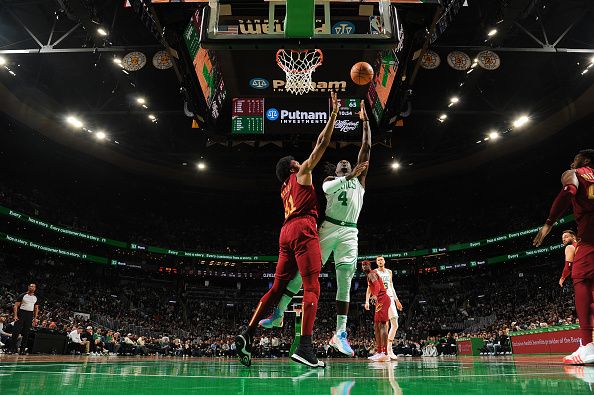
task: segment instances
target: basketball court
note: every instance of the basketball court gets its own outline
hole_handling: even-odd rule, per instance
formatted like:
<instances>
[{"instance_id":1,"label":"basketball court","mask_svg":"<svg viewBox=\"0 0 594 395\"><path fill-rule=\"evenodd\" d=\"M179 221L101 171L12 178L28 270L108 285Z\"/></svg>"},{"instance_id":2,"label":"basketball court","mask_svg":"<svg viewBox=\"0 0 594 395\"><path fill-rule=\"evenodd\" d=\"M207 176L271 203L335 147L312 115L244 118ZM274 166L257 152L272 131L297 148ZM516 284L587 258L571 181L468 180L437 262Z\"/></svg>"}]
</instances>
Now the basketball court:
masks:
<instances>
[{"instance_id":1,"label":"basketball court","mask_svg":"<svg viewBox=\"0 0 594 395\"><path fill-rule=\"evenodd\" d=\"M150 393L161 394L196 393L225 394L415 394L436 394L482 393L497 394L521 393L541 394L585 393L591 390L586 380L594 381L594 367L564 367L559 362L561 358L548 356L518 357L401 358L395 363L369 363L365 360L329 360L327 369L312 370L285 359L271 360L255 360L251 368L245 368L234 359L216 359L96 357L77 358L57 356L30 357L4 357L0 359L0 384L7 394L47 393L94 394Z\"/></svg>"}]
</instances>

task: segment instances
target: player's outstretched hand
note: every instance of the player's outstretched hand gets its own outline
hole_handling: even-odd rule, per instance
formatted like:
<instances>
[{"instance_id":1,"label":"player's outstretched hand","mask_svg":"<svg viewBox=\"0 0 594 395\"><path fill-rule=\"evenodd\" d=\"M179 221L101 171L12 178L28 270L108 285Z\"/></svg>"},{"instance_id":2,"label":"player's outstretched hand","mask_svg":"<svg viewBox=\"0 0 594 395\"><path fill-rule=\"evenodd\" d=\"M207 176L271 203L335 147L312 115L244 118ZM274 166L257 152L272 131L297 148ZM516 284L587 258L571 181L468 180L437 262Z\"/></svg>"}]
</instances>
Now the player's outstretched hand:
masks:
<instances>
[{"instance_id":1,"label":"player's outstretched hand","mask_svg":"<svg viewBox=\"0 0 594 395\"><path fill-rule=\"evenodd\" d=\"M396 307L398 311L402 311L403 309L403 307L399 300L396 300Z\"/></svg>"},{"instance_id":2,"label":"player's outstretched hand","mask_svg":"<svg viewBox=\"0 0 594 395\"><path fill-rule=\"evenodd\" d=\"M533 244L535 247L539 247L541 245L545 238L550 232L552 228L552 226L547 224L545 224L539 231L538 233L533 240Z\"/></svg>"},{"instance_id":3,"label":"player's outstretched hand","mask_svg":"<svg viewBox=\"0 0 594 395\"><path fill-rule=\"evenodd\" d=\"M365 108L364 100L361 100L360 105L359 117L361 121L368 121L368 119Z\"/></svg>"},{"instance_id":4,"label":"player's outstretched hand","mask_svg":"<svg viewBox=\"0 0 594 395\"><path fill-rule=\"evenodd\" d=\"M335 113L337 113L339 109L338 102L338 100L336 92L331 92L332 111Z\"/></svg>"},{"instance_id":5,"label":"player's outstretched hand","mask_svg":"<svg viewBox=\"0 0 594 395\"><path fill-rule=\"evenodd\" d=\"M351 178L359 177L364 170L368 168L369 163L370 162L366 161L356 165L354 169L351 172Z\"/></svg>"},{"instance_id":6,"label":"player's outstretched hand","mask_svg":"<svg viewBox=\"0 0 594 395\"><path fill-rule=\"evenodd\" d=\"M561 286L562 288L565 280L562 276L559 281L560 288Z\"/></svg>"},{"instance_id":7,"label":"player's outstretched hand","mask_svg":"<svg viewBox=\"0 0 594 395\"><path fill-rule=\"evenodd\" d=\"M368 301L367 304L366 302L364 306L365 310L369 311L368 310L370 309L370 305Z\"/></svg>"}]
</instances>

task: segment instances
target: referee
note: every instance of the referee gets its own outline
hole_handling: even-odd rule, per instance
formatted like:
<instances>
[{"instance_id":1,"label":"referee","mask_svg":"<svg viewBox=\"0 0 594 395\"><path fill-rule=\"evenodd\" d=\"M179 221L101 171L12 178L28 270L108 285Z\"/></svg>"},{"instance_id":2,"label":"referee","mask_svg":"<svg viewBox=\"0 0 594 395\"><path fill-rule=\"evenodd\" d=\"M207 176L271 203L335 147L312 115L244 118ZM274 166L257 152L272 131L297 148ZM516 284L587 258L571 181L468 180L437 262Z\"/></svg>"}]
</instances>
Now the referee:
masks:
<instances>
[{"instance_id":1,"label":"referee","mask_svg":"<svg viewBox=\"0 0 594 395\"><path fill-rule=\"evenodd\" d=\"M38 308L38 299L35 294L36 288L36 284L33 283L28 285L28 291L18 296L14 306L14 318L15 322L12 337L11 351L16 353L19 335L22 335L20 350L20 353L23 354L27 345L29 332L32 326L37 324Z\"/></svg>"}]
</instances>

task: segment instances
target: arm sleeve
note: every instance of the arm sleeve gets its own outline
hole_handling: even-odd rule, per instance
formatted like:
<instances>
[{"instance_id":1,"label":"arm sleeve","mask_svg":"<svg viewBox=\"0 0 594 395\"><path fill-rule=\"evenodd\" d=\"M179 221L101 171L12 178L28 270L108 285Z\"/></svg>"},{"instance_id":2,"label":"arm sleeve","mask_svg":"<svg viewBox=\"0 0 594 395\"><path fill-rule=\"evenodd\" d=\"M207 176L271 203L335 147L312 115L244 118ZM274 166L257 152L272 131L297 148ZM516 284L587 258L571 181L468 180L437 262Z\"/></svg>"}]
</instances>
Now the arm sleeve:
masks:
<instances>
[{"instance_id":1,"label":"arm sleeve","mask_svg":"<svg viewBox=\"0 0 594 395\"><path fill-rule=\"evenodd\" d=\"M565 261L565 265L562 274L562 278L564 279L568 278L571 274L571 266L572 262L568 261Z\"/></svg>"},{"instance_id":2,"label":"arm sleeve","mask_svg":"<svg viewBox=\"0 0 594 395\"><path fill-rule=\"evenodd\" d=\"M325 194L331 194L339 190L341 187L346 181L346 177L338 177L334 179L329 181L324 182L322 188Z\"/></svg>"},{"instance_id":3,"label":"arm sleeve","mask_svg":"<svg viewBox=\"0 0 594 395\"><path fill-rule=\"evenodd\" d=\"M547 219L545 224L552 225L566 212L569 207L571 203L571 197L577 193L577 189L574 184L569 184L564 187L560 192L554 201L550 211L548 219Z\"/></svg>"}]
</instances>

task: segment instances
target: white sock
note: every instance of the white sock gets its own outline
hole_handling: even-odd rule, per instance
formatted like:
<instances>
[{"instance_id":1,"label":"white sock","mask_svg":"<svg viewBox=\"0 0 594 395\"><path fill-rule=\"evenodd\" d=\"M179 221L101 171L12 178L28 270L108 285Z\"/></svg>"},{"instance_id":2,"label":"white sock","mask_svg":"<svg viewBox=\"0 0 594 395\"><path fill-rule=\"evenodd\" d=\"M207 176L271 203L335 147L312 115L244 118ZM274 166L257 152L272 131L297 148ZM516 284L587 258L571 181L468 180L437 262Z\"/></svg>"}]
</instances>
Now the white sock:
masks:
<instances>
[{"instance_id":1,"label":"white sock","mask_svg":"<svg viewBox=\"0 0 594 395\"><path fill-rule=\"evenodd\" d=\"M336 321L337 323L336 330L337 334L339 332L346 331L347 317L347 315L337 315L337 319Z\"/></svg>"}]
</instances>

